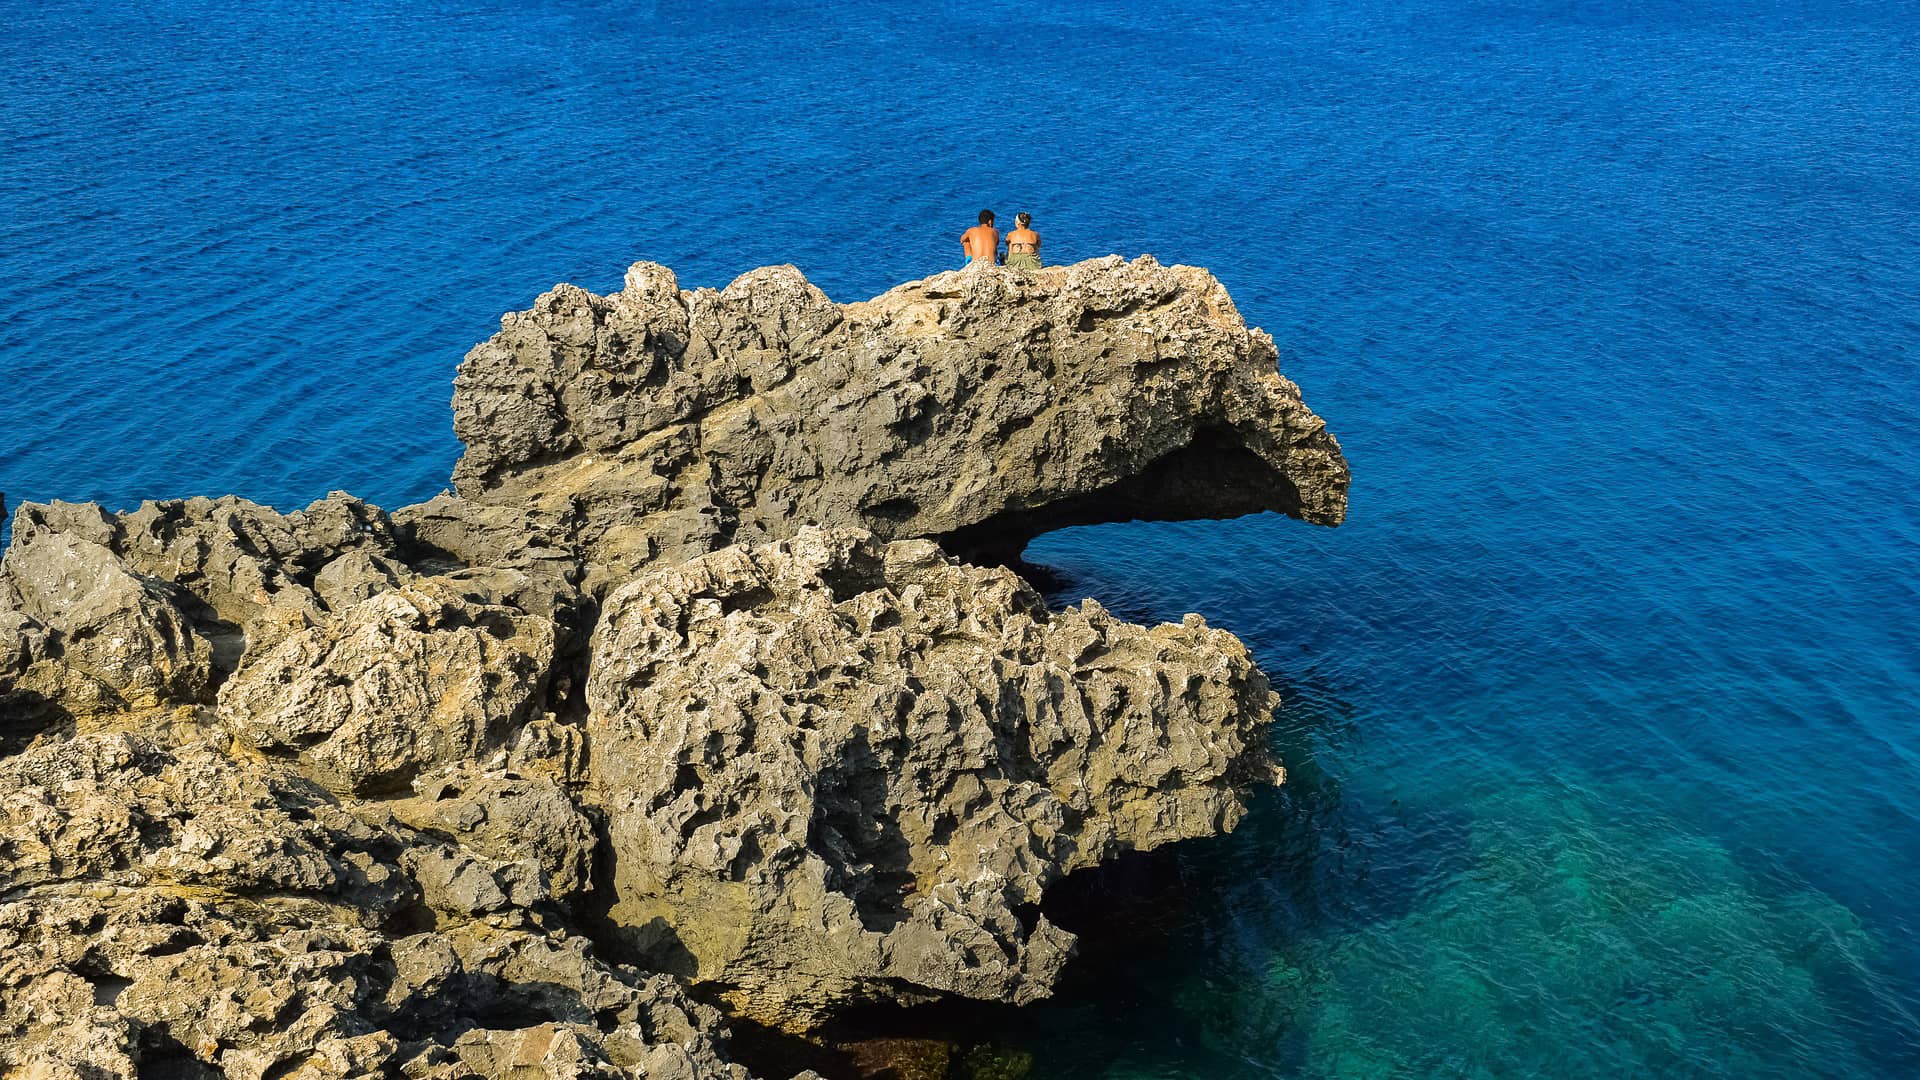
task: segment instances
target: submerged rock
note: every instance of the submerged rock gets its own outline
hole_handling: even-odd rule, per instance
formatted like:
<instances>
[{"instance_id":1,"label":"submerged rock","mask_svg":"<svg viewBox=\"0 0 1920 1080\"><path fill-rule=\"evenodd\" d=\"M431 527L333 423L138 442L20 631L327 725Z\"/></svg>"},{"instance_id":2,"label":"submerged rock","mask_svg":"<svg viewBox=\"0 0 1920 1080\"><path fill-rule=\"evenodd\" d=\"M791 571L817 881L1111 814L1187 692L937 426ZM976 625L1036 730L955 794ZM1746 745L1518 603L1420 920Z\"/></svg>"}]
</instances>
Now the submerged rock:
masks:
<instances>
[{"instance_id":1,"label":"submerged rock","mask_svg":"<svg viewBox=\"0 0 1920 1080\"><path fill-rule=\"evenodd\" d=\"M1242 643L1198 619L1150 628L1119 622L1093 601L1057 612L1011 570L956 560L1010 560L1037 531L1088 521L1280 512L1331 525L1344 515L1347 470L1337 445L1205 271L1112 259L1027 274L981 270L939 275L861 304L834 305L789 267L755 271L722 291L682 292L665 269L641 263L610 298L560 286L470 354L456 382L456 428L468 445L450 494L388 514L341 493L287 514L233 498L156 502L122 515L81 504L22 505L0 571L0 1072L53 1077L747 1078L712 1000L755 1023L802 1033L851 1005L956 996L1023 1003L1050 993L1074 945L1038 906L1060 877L1119 854L1234 828L1250 788L1279 779L1262 737L1276 699Z\"/></svg>"}]
</instances>

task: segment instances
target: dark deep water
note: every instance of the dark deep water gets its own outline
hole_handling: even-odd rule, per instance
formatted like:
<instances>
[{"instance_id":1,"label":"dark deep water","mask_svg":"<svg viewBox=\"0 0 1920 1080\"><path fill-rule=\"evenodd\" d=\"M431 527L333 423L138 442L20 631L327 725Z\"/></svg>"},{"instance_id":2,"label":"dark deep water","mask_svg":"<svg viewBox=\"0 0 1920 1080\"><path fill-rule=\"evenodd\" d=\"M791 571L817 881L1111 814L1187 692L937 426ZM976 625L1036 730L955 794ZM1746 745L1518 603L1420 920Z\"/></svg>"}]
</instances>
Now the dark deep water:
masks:
<instances>
[{"instance_id":1,"label":"dark deep water","mask_svg":"<svg viewBox=\"0 0 1920 1080\"><path fill-rule=\"evenodd\" d=\"M1162 861L1068 995L998 1022L1044 1077L1906 1077L1920 1074L1920 511L1920 6L1908 3L1313 3L909 5L273 2L112 5L6 0L0 44L0 484L10 501L240 493L287 509L341 487L390 507L434 494L452 466L448 378L464 350L559 279L606 291L638 257L673 265L686 285L718 285L761 263L794 262L836 299L859 299L958 261L954 238L981 206L1034 212L1051 261L1141 251L1214 268L1344 443L1356 476L1349 524L1329 532L1282 519L1100 527L1044 537L1028 554L1129 618L1161 621L1195 609L1248 639L1287 697L1276 739L1294 778L1235 834Z\"/></svg>"}]
</instances>

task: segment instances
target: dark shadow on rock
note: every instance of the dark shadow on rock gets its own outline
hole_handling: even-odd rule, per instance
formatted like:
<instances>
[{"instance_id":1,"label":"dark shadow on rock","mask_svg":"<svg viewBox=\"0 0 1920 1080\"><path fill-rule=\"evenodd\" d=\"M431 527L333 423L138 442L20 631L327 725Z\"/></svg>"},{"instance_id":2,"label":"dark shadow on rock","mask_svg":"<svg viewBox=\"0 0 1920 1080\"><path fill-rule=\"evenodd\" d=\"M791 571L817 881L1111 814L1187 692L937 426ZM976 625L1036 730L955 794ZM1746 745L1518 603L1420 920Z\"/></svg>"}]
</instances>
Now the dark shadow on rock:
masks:
<instances>
[{"instance_id":1,"label":"dark shadow on rock","mask_svg":"<svg viewBox=\"0 0 1920 1080\"><path fill-rule=\"evenodd\" d=\"M728 1022L731 1035L728 1046L729 1057L748 1068L754 1075L764 1077L789 1077L811 1068L828 1080L861 1080L853 1058L828 1042L794 1035L735 1016L730 1016Z\"/></svg>"},{"instance_id":2,"label":"dark shadow on rock","mask_svg":"<svg viewBox=\"0 0 1920 1080\"><path fill-rule=\"evenodd\" d=\"M906 902L915 880L910 868L911 848L897 821L887 814L887 773L868 742L866 728L857 728L841 762L822 770L816 788L816 811L810 826L809 847L827 856L830 887L851 897L865 929L886 933L906 918Z\"/></svg>"},{"instance_id":3,"label":"dark shadow on rock","mask_svg":"<svg viewBox=\"0 0 1920 1080\"><path fill-rule=\"evenodd\" d=\"M834 1033L837 1028L807 1039L734 1018L729 1046L730 1057L763 1078L788 1077L810 1068L828 1080L1027 1080L1030 1074L1031 1056L995 1044L937 1034Z\"/></svg>"},{"instance_id":4,"label":"dark shadow on rock","mask_svg":"<svg viewBox=\"0 0 1920 1080\"><path fill-rule=\"evenodd\" d=\"M1202 427L1186 445L1159 458L1138 473L1106 487L1035 506L1006 510L978 523L932 537L947 551L975 565L1015 565L1026 546L1042 534L1070 527L1133 521L1169 521L1225 519L1275 510L1296 518L1302 516L1301 501L1294 484L1229 432Z\"/></svg>"},{"instance_id":5,"label":"dark shadow on rock","mask_svg":"<svg viewBox=\"0 0 1920 1080\"><path fill-rule=\"evenodd\" d=\"M223 1074L220 1070L197 1059L192 1051L161 1026L147 1026L140 1031L135 1056L140 1080L221 1080Z\"/></svg>"},{"instance_id":6,"label":"dark shadow on rock","mask_svg":"<svg viewBox=\"0 0 1920 1080\"><path fill-rule=\"evenodd\" d=\"M0 757L19 753L43 736L66 737L72 735L76 727L76 720L72 713L58 702L35 691L16 688L9 690L0 687Z\"/></svg>"},{"instance_id":7,"label":"dark shadow on rock","mask_svg":"<svg viewBox=\"0 0 1920 1080\"><path fill-rule=\"evenodd\" d=\"M664 917L655 917L639 927L625 929L622 935L638 961L632 966L642 966L692 980L699 966L697 959L685 946L675 930Z\"/></svg>"},{"instance_id":8,"label":"dark shadow on rock","mask_svg":"<svg viewBox=\"0 0 1920 1080\"><path fill-rule=\"evenodd\" d=\"M510 982L491 974L465 971L453 976L434 992L413 995L384 1019L383 1027L404 1040L434 1040L450 1045L466 1032L478 1029L514 1030L547 1023L572 1023L607 1029L617 1023L617 1017L598 1014L583 1001L579 989L558 983L533 980ZM386 978L393 975L389 963Z\"/></svg>"},{"instance_id":9,"label":"dark shadow on rock","mask_svg":"<svg viewBox=\"0 0 1920 1080\"><path fill-rule=\"evenodd\" d=\"M596 836L590 889L574 903L575 921L606 961L646 970L663 972L691 982L698 969L698 961L666 918L657 916L637 927L623 924L614 918L612 909L616 900L614 851L604 813L589 813ZM712 997L696 985L689 988L704 999Z\"/></svg>"}]
</instances>

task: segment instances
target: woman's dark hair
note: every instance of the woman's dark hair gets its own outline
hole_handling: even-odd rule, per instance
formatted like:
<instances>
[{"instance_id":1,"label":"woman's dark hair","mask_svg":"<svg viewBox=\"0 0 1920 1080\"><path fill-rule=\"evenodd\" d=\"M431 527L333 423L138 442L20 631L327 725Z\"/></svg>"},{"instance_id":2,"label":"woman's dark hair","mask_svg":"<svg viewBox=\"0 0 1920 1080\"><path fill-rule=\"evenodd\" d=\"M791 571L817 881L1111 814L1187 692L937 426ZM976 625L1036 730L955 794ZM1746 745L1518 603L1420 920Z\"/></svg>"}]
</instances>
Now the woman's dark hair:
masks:
<instances>
[{"instance_id":1,"label":"woman's dark hair","mask_svg":"<svg viewBox=\"0 0 1920 1080\"><path fill-rule=\"evenodd\" d=\"M1031 223L1031 217L1029 213L1024 212L1016 213L1016 225L1020 228L1025 228Z\"/></svg>"},{"instance_id":2,"label":"woman's dark hair","mask_svg":"<svg viewBox=\"0 0 1920 1080\"><path fill-rule=\"evenodd\" d=\"M983 209L979 214L978 220L980 224L990 224L994 222L995 216L992 211Z\"/></svg>"}]
</instances>

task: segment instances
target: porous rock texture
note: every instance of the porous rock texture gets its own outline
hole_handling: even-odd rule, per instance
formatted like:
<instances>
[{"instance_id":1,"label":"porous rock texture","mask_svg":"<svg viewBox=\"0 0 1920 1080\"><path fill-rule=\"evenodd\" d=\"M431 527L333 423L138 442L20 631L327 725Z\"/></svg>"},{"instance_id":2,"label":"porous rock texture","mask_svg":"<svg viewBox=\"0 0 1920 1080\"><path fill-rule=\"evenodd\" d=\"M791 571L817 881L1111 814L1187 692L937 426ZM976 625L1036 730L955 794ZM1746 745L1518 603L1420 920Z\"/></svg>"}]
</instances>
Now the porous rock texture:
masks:
<instances>
[{"instance_id":1,"label":"porous rock texture","mask_svg":"<svg viewBox=\"0 0 1920 1080\"><path fill-rule=\"evenodd\" d=\"M425 578L381 592L308 629L295 632L239 671L219 692L219 714L233 732L253 747L293 754L335 792L366 795L408 783L426 767L480 759L501 748L540 705L554 652L555 630L551 620L466 595L446 579Z\"/></svg>"},{"instance_id":2,"label":"porous rock texture","mask_svg":"<svg viewBox=\"0 0 1920 1080\"><path fill-rule=\"evenodd\" d=\"M723 1016L803 1033L849 1005L959 996L1024 1003L1049 994L1074 944L1039 906L1052 882L1120 853L1232 829L1252 788L1280 778L1263 745L1274 697L1242 644L1198 619L1146 629L1116 620L1091 601L1057 611L1005 566L1037 531L1078 522L1280 511L1328 525L1344 515L1347 469L1336 444L1210 275L1141 258L1023 273L991 267L934 276L862 304L834 305L789 267L752 272L721 291L681 292L666 269L640 263L613 297L558 286L471 353L456 379L455 428L468 445L450 493L391 515L339 492L291 514L230 497L148 503L127 514L71 503L20 506L0 569L0 1074L75 1080L120 1077L745 1078Z\"/></svg>"},{"instance_id":3,"label":"porous rock texture","mask_svg":"<svg viewBox=\"0 0 1920 1080\"><path fill-rule=\"evenodd\" d=\"M1044 889L1062 875L1120 853L1229 830L1243 815L1242 791L1274 778L1259 744L1275 698L1241 642L1194 617L1150 630L1114 620L1093 601L1050 615L1039 595L1010 571L957 565L928 541L879 543L863 531L803 529L792 541L733 547L637 578L611 595L595 636L588 696L593 775L610 820L616 923L634 929L664 964L688 953L694 978L721 986L735 1009L801 1030L850 1000L928 1000L939 993L1024 1003L1045 996L1069 956L1072 938L1037 912Z\"/></svg>"},{"instance_id":4,"label":"porous rock texture","mask_svg":"<svg viewBox=\"0 0 1920 1080\"><path fill-rule=\"evenodd\" d=\"M1206 270L1111 258L1033 272L967 269L908 284L867 302L838 306L789 266L754 270L722 290L681 291L666 267L636 263L619 292L603 297L562 284L467 355L456 379L455 428L468 446L454 473L459 498L498 509L499 529L475 528L484 515L456 513L445 546L484 557L559 558L569 552L597 586L657 558L679 559L733 542L788 537L803 524L862 527L883 538L946 537L961 551L1011 557L1034 535L1061 526L1114 520L1224 517L1272 509L1326 525L1343 519L1349 471L1336 442L1277 367L1273 339L1245 326L1226 291Z\"/></svg>"},{"instance_id":5,"label":"porous rock texture","mask_svg":"<svg viewBox=\"0 0 1920 1080\"><path fill-rule=\"evenodd\" d=\"M10 1075L70 1078L152 1075L263 1077L746 1077L746 1070L723 1062L718 1013L691 1000L674 978L603 961L591 943L553 920L547 879L408 827L382 807L344 805L290 768L248 758L215 741L172 747L142 736L111 732L44 743L0 762L0 1056ZM521 842L527 850L566 843L566 836L529 831ZM466 814L484 817L490 800L480 800Z\"/></svg>"}]
</instances>

